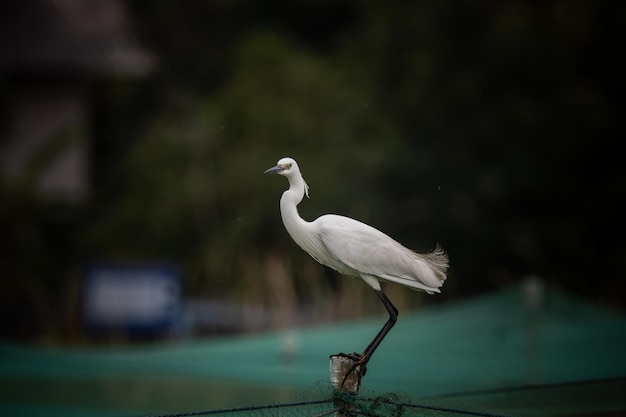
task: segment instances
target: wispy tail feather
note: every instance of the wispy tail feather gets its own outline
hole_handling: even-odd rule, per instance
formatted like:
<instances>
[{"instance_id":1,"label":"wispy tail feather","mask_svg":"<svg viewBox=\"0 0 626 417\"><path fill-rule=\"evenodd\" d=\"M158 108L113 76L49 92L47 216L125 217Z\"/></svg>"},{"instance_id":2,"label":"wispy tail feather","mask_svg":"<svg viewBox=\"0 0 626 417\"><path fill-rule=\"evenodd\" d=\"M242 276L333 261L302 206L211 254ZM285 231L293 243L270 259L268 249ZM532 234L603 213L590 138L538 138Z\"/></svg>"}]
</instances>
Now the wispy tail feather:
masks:
<instances>
[{"instance_id":1,"label":"wispy tail feather","mask_svg":"<svg viewBox=\"0 0 626 417\"><path fill-rule=\"evenodd\" d=\"M447 278L446 274L449 264L449 259L447 254L443 248L438 244L432 251L425 254L419 254L428 264L435 272L442 282Z\"/></svg>"}]
</instances>

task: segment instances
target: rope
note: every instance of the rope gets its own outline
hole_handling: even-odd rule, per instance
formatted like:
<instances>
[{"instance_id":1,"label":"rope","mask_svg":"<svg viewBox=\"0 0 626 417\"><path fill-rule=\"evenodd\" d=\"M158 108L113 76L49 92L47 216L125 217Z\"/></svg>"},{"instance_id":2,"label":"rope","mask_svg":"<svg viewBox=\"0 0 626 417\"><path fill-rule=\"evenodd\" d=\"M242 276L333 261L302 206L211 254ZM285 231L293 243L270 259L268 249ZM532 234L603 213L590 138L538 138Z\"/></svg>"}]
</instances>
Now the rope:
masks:
<instances>
[{"instance_id":1,"label":"rope","mask_svg":"<svg viewBox=\"0 0 626 417\"><path fill-rule=\"evenodd\" d=\"M448 398L485 395L507 393L536 390L542 390L556 388L582 386L586 385L626 381L626 377L620 376L616 377L612 377L583 380L569 381L546 384L541 384L523 385L507 387L502 387L490 389L473 390L447 393L436 395L439 399Z\"/></svg>"},{"instance_id":2,"label":"rope","mask_svg":"<svg viewBox=\"0 0 626 417\"><path fill-rule=\"evenodd\" d=\"M382 396L371 398L362 397L351 393L346 393L336 392L333 398L322 400L305 401L254 406L186 412L151 416L149 417L190 417L264 410L323 404L328 403L335 403L335 408L310 417L321 417L329 415L337 411L343 411L345 415L360 415L368 417L379 417L378 411L389 412L395 417L403 417L406 408L421 409L444 412L453 414L482 417L508 417L504 415L458 409L401 402L394 401L388 397ZM381 405L389 405L395 407L391 410L381 410ZM364 403L369 403L367 407L359 407L359 402Z\"/></svg>"},{"instance_id":3,"label":"rope","mask_svg":"<svg viewBox=\"0 0 626 417\"><path fill-rule=\"evenodd\" d=\"M271 404L255 406L237 407L238 408L221 409L198 411L178 413L160 415L150 416L151 417L189 417L209 415L229 413L235 413L253 411L272 409L284 408L328 403L332 403L333 399L328 399L322 400L305 401L286 403Z\"/></svg>"},{"instance_id":4,"label":"rope","mask_svg":"<svg viewBox=\"0 0 626 417\"><path fill-rule=\"evenodd\" d=\"M328 416L337 411L341 411L344 415L374 417L387 416L400 417L404 416L407 409L420 409L444 413L480 417L508 417L504 415L485 412L475 411L398 401L398 396L394 394L387 394L372 398L368 398L352 393L333 390L332 397L327 399L273 404L233 408L176 413L151 416L149 417L190 417L266 410L332 403L333 408L309 417L323 417ZM624 377L611 378L540 385L530 385L461 392L438 395L437 400L462 396L474 396L516 392L540 389L565 387L597 383L626 381Z\"/></svg>"}]
</instances>

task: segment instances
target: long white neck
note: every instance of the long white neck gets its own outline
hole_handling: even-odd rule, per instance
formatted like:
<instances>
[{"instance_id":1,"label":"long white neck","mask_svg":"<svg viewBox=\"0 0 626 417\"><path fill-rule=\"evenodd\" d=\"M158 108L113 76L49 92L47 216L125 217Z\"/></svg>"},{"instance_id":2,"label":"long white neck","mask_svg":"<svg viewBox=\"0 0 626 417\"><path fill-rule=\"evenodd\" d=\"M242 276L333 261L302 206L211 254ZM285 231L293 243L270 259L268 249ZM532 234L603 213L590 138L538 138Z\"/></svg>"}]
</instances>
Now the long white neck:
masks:
<instances>
[{"instance_id":1,"label":"long white neck","mask_svg":"<svg viewBox=\"0 0 626 417\"><path fill-rule=\"evenodd\" d=\"M290 186L290 188L283 193L280 202L281 216L286 229L294 241L301 247L306 244L303 240L306 235L305 231L310 223L301 218L296 207L302 200L306 191L307 186L301 175L297 175L288 178Z\"/></svg>"}]
</instances>

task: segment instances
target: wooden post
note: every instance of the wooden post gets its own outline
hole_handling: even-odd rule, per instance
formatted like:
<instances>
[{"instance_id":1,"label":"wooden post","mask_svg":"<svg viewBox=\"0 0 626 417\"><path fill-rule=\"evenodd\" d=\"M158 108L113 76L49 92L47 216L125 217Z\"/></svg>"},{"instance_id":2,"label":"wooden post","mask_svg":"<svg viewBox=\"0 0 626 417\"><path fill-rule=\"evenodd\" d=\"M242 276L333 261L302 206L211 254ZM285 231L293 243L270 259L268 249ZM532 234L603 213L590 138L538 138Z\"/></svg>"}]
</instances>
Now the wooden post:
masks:
<instances>
[{"instance_id":1,"label":"wooden post","mask_svg":"<svg viewBox=\"0 0 626 417\"><path fill-rule=\"evenodd\" d=\"M344 355L332 355L330 358L330 380L335 389L342 392L357 394L359 390L361 382L361 369L358 365L354 368L355 361ZM341 407L341 409L335 413L335 417L351 417L355 415L349 407ZM347 372L351 373L346 377Z\"/></svg>"}]
</instances>

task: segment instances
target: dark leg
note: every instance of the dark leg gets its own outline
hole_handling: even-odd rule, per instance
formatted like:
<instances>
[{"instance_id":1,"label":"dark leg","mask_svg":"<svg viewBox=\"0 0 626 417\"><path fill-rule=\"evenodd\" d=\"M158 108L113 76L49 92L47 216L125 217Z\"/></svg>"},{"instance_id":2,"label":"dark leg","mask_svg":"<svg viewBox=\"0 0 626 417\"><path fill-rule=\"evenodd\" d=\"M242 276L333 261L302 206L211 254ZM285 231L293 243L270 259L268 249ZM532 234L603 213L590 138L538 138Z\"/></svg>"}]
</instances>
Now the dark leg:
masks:
<instances>
[{"instance_id":1,"label":"dark leg","mask_svg":"<svg viewBox=\"0 0 626 417\"><path fill-rule=\"evenodd\" d=\"M357 366L361 366L361 377L365 374L366 366L374 352L391 329L396 323L398 315L398 311L385 294L381 291L377 291L377 294L385 306L389 314L389 318L382 328L361 354L343 355L355 361L355 363L351 369L347 372L343 382L345 383L347 376L355 370Z\"/></svg>"},{"instance_id":2,"label":"dark leg","mask_svg":"<svg viewBox=\"0 0 626 417\"><path fill-rule=\"evenodd\" d=\"M377 294L385 306L389 314L389 318L382 328L376 336L370 343L366 348L362 354L362 361L364 366L369 360L379 345L387 334L395 324L397 320L398 315L398 311L385 294L381 291L377 291Z\"/></svg>"}]
</instances>

